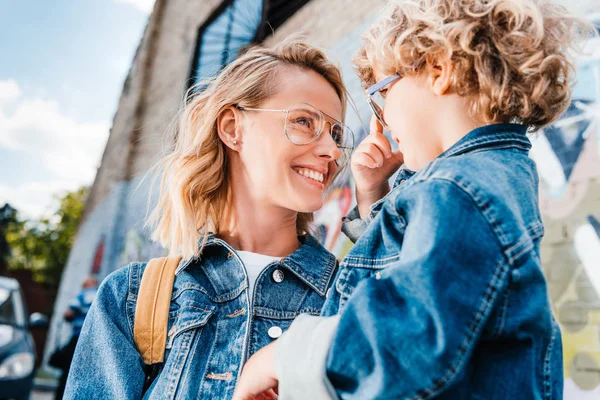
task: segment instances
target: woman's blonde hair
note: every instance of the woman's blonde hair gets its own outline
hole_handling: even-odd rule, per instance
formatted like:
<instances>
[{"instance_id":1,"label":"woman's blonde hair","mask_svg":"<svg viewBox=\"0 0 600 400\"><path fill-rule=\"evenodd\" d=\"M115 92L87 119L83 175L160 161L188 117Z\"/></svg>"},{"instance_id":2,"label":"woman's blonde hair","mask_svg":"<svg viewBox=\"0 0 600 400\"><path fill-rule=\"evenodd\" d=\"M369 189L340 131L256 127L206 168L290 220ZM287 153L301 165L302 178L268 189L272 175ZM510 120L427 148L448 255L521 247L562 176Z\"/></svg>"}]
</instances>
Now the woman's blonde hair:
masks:
<instances>
[{"instance_id":1,"label":"woman's blonde hair","mask_svg":"<svg viewBox=\"0 0 600 400\"><path fill-rule=\"evenodd\" d=\"M400 0L391 3L385 15L363 36L363 44L354 61L364 85L369 86L374 83L373 65L383 73L392 75L397 73L413 75L422 71L428 61L451 61L453 68L452 87L457 94L466 98L473 117L485 123L504 122L515 122L523 124L534 130L549 124L561 115L570 103L574 73L574 67L567 54L578 43L578 39L595 34L593 25L572 16L564 8L542 0Z\"/></svg>"},{"instance_id":2,"label":"woman's blonde hair","mask_svg":"<svg viewBox=\"0 0 600 400\"><path fill-rule=\"evenodd\" d=\"M160 190L157 204L150 215L147 223L153 227L152 239L157 240L170 251L171 255L179 254L186 258L199 255L209 232L218 233L225 214L231 189L228 180L229 166L226 147L219 137L217 129L217 118L226 107L239 104L248 107L255 107L278 91L279 86L277 76L281 68L289 67L313 71L321 75L332 85L340 99L345 113L346 92L339 69L329 61L323 52L297 39L289 39L272 48L252 47L227 66L216 77L202 82L197 86L198 90L190 90L186 96L186 104L179 117L174 147L155 167L157 172L155 180L160 179ZM313 213L299 213L297 220L297 231L299 235L306 233L313 218Z\"/></svg>"}]
</instances>

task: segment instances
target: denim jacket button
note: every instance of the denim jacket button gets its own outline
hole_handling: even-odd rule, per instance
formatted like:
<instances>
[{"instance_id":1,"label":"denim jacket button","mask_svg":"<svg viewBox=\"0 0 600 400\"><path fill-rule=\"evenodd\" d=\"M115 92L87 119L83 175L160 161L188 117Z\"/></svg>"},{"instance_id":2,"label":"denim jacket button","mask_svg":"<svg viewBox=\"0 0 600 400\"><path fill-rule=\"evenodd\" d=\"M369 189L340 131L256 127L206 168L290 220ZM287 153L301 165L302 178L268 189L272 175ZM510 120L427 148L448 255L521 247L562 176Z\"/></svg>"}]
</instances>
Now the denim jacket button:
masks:
<instances>
[{"instance_id":1,"label":"denim jacket button","mask_svg":"<svg viewBox=\"0 0 600 400\"><path fill-rule=\"evenodd\" d=\"M282 334L283 333L281 328L276 326L272 326L274 327L269 328L268 333L269 337L275 339L279 338Z\"/></svg>"},{"instance_id":2,"label":"denim jacket button","mask_svg":"<svg viewBox=\"0 0 600 400\"><path fill-rule=\"evenodd\" d=\"M273 280L277 283L281 283L284 279L284 274L282 270L278 269L277 269L273 272L272 276Z\"/></svg>"}]
</instances>

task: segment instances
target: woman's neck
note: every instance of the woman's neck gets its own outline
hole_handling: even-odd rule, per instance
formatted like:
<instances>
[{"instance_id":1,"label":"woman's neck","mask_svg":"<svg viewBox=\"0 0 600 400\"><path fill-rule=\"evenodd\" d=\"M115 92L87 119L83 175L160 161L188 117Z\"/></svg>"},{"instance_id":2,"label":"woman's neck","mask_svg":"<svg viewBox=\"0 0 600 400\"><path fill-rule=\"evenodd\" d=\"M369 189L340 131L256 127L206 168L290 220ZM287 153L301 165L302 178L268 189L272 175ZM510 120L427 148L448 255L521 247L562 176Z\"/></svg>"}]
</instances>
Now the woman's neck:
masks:
<instances>
[{"instance_id":1,"label":"woman's neck","mask_svg":"<svg viewBox=\"0 0 600 400\"><path fill-rule=\"evenodd\" d=\"M221 224L219 236L237 250L246 251L277 257L284 257L294 252L300 245L296 229L297 213L283 208L271 206L265 206L264 202L255 200L243 185L236 185L229 204L229 210L225 219L228 223Z\"/></svg>"}]
</instances>

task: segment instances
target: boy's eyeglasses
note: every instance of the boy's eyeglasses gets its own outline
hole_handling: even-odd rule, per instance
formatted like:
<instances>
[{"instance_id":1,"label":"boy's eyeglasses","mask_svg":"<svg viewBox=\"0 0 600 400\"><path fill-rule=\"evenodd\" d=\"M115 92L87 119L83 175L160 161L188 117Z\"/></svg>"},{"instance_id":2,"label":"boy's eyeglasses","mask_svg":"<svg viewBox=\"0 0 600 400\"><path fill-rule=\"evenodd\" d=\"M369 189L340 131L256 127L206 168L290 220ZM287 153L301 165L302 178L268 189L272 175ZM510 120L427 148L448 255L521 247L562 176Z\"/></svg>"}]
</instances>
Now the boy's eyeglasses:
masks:
<instances>
[{"instance_id":1,"label":"boy's eyeglasses","mask_svg":"<svg viewBox=\"0 0 600 400\"><path fill-rule=\"evenodd\" d=\"M378 121L381 123L384 129L389 130L389 128L385 122L383 116L383 98L377 100L374 96L377 92L381 95L380 91L386 86L394 82L402 77L401 73L395 75L386 77L376 83L365 90L366 99ZM380 101L381 105L378 104Z\"/></svg>"},{"instance_id":2,"label":"boy's eyeglasses","mask_svg":"<svg viewBox=\"0 0 600 400\"><path fill-rule=\"evenodd\" d=\"M317 140L325 129L325 125L329 122L331 135L337 147L341 153L340 157L334 161L338 166L342 166L346 164L350 158L354 147L354 137L353 133L346 125L319 109L309 104L300 102L292 104L287 110L243 107L236 104L236 108L242 111L254 111L281 112L286 114L284 128L284 132L289 141L297 145L307 145ZM324 119L326 115L330 120Z\"/></svg>"}]
</instances>

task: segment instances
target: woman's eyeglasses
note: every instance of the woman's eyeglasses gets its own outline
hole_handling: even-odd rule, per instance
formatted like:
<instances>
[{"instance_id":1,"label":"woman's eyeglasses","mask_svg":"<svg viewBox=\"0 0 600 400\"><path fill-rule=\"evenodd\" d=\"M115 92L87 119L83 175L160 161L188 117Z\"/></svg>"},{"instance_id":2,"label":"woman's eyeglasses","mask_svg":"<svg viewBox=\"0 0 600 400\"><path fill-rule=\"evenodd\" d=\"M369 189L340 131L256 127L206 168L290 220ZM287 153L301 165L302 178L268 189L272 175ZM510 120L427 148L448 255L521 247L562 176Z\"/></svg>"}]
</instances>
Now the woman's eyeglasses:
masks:
<instances>
[{"instance_id":1,"label":"woman's eyeglasses","mask_svg":"<svg viewBox=\"0 0 600 400\"><path fill-rule=\"evenodd\" d=\"M317 140L325 129L326 124L330 124L330 134L341 153L340 157L334 161L338 166L342 166L346 164L350 158L354 147L354 137L353 133L346 125L319 109L309 104L299 102L292 104L287 110L275 109L255 108L236 106L240 111L254 111L281 112L286 114L284 128L284 132L289 141L297 145L307 145Z\"/></svg>"}]
</instances>

